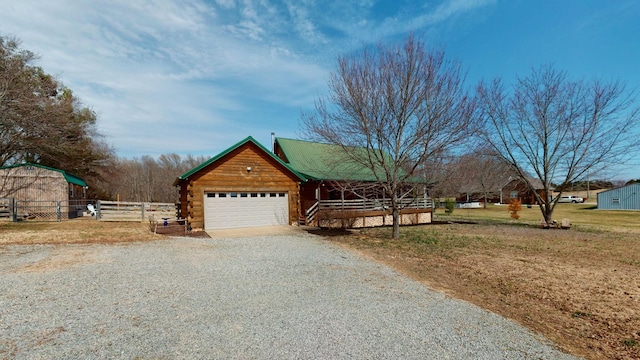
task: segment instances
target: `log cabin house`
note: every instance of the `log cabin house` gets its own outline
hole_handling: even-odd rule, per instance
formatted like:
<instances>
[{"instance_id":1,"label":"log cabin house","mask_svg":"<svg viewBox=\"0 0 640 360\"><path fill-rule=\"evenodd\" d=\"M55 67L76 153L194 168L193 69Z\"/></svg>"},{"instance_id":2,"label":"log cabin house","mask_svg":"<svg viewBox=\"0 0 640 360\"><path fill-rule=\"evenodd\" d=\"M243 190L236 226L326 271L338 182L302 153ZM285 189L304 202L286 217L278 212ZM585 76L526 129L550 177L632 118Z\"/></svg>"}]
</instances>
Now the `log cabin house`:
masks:
<instances>
[{"instance_id":1,"label":"log cabin house","mask_svg":"<svg viewBox=\"0 0 640 360\"><path fill-rule=\"evenodd\" d=\"M212 230L217 229L277 225L309 225L351 227L375 226L391 224L387 203L379 190L371 185L374 178L370 171L341 160L338 148L331 145L281 138L274 138L274 152L270 151L251 137L247 137L214 157L178 177L173 185L180 187L180 217L186 219L192 229ZM431 204L429 199L411 199L403 211L401 220L404 225L431 222ZM368 182L369 186L349 187L343 184L355 185Z\"/></svg>"}]
</instances>

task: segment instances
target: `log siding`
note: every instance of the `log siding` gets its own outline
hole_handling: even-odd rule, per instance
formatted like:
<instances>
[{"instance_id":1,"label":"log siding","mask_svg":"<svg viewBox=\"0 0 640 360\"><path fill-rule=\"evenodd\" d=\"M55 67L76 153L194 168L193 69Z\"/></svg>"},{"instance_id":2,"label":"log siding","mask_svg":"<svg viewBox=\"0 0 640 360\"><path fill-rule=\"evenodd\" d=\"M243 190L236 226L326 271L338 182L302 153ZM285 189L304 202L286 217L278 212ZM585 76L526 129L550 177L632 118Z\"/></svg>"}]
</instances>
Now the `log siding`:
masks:
<instances>
[{"instance_id":1,"label":"log siding","mask_svg":"<svg viewBox=\"0 0 640 360\"><path fill-rule=\"evenodd\" d=\"M204 229L204 200L207 192L288 192L289 210L289 224L295 224L299 217L299 178L253 142L249 141L227 152L224 156L199 170L187 178L179 181L180 188L181 216L187 219L192 229Z\"/></svg>"}]
</instances>

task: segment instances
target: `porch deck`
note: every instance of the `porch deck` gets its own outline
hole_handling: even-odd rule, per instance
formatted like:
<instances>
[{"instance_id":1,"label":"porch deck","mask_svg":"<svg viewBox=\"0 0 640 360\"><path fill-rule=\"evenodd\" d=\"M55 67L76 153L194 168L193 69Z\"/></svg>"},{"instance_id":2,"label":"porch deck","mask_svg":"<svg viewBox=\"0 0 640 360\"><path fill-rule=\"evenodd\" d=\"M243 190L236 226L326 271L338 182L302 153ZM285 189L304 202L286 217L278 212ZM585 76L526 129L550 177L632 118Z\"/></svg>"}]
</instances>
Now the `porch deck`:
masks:
<instances>
[{"instance_id":1,"label":"porch deck","mask_svg":"<svg viewBox=\"0 0 640 360\"><path fill-rule=\"evenodd\" d=\"M301 218L301 224L323 227L357 228L366 227L386 226L393 224L393 219L391 213L391 201L387 199L357 199L355 200L320 200L307 210L304 217ZM400 201L401 206L400 215L400 224L404 225L423 224L431 222L432 203L431 199L404 199Z\"/></svg>"}]
</instances>

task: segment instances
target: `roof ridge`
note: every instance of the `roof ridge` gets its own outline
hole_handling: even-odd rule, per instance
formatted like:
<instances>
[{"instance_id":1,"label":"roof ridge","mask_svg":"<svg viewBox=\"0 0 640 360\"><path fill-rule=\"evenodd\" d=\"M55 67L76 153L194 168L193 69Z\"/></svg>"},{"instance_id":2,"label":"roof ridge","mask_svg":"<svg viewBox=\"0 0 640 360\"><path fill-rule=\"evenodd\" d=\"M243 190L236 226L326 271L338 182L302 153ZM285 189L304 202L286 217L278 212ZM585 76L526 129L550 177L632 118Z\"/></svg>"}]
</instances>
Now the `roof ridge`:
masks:
<instances>
[{"instance_id":1,"label":"roof ridge","mask_svg":"<svg viewBox=\"0 0 640 360\"><path fill-rule=\"evenodd\" d=\"M275 140L278 141L279 139L282 140L286 140L300 142L310 143L322 145L337 146L341 146L337 144L326 143L315 141L308 140L296 139L280 137L276 137Z\"/></svg>"},{"instance_id":2,"label":"roof ridge","mask_svg":"<svg viewBox=\"0 0 640 360\"><path fill-rule=\"evenodd\" d=\"M86 182L81 178L75 175L71 174L64 170L43 165L29 162L17 164L6 166L0 167L0 169L8 169L26 166L33 166L44 169L58 172L62 174L67 182L76 184L77 185L85 187L87 186Z\"/></svg>"},{"instance_id":3,"label":"roof ridge","mask_svg":"<svg viewBox=\"0 0 640 360\"><path fill-rule=\"evenodd\" d=\"M204 168L209 165L215 162L229 153L243 145L250 142L257 146L272 158L282 165L291 172L305 182L307 180L305 176L293 168L266 148L254 138L251 136L249 136L229 147L211 158L188 171L181 175L177 177L176 181L174 181L174 185L177 185L180 180L186 179Z\"/></svg>"}]
</instances>

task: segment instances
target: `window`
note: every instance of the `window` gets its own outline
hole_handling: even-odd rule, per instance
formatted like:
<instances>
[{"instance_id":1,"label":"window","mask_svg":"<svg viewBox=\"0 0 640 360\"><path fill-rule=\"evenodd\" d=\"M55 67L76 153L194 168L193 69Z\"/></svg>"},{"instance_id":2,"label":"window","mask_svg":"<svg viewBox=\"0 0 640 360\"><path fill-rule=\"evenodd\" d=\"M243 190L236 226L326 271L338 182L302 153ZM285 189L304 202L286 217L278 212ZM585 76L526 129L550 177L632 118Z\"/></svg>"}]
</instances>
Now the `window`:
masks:
<instances>
[{"instance_id":1,"label":"window","mask_svg":"<svg viewBox=\"0 0 640 360\"><path fill-rule=\"evenodd\" d=\"M281 197L285 197L285 193L279 193L278 196Z\"/></svg>"},{"instance_id":2,"label":"window","mask_svg":"<svg viewBox=\"0 0 640 360\"><path fill-rule=\"evenodd\" d=\"M206 194L208 198L212 198L215 197L215 193L208 193Z\"/></svg>"},{"instance_id":3,"label":"window","mask_svg":"<svg viewBox=\"0 0 640 360\"><path fill-rule=\"evenodd\" d=\"M510 194L510 198L518 198L518 192L516 191L511 191Z\"/></svg>"},{"instance_id":4,"label":"window","mask_svg":"<svg viewBox=\"0 0 640 360\"><path fill-rule=\"evenodd\" d=\"M246 193L242 193L241 192L240 197L244 198L248 197L248 194Z\"/></svg>"},{"instance_id":5,"label":"window","mask_svg":"<svg viewBox=\"0 0 640 360\"><path fill-rule=\"evenodd\" d=\"M618 204L620 203L620 199L618 198L612 198L612 203L614 204Z\"/></svg>"},{"instance_id":6,"label":"window","mask_svg":"<svg viewBox=\"0 0 640 360\"><path fill-rule=\"evenodd\" d=\"M251 197L254 198L258 196L258 194L256 193L251 193Z\"/></svg>"},{"instance_id":7,"label":"window","mask_svg":"<svg viewBox=\"0 0 640 360\"><path fill-rule=\"evenodd\" d=\"M225 193L219 193L218 196L220 198L226 197L228 195Z\"/></svg>"},{"instance_id":8,"label":"window","mask_svg":"<svg viewBox=\"0 0 640 360\"><path fill-rule=\"evenodd\" d=\"M260 197L264 197L262 198L266 197L266 193L260 193Z\"/></svg>"},{"instance_id":9,"label":"window","mask_svg":"<svg viewBox=\"0 0 640 360\"><path fill-rule=\"evenodd\" d=\"M238 197L238 193L230 193L230 197L234 198Z\"/></svg>"},{"instance_id":10,"label":"window","mask_svg":"<svg viewBox=\"0 0 640 360\"><path fill-rule=\"evenodd\" d=\"M270 193L270 197L275 197L278 195L275 193Z\"/></svg>"}]
</instances>

